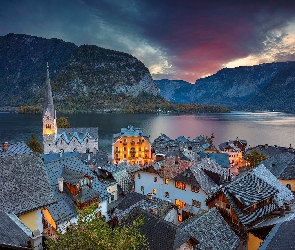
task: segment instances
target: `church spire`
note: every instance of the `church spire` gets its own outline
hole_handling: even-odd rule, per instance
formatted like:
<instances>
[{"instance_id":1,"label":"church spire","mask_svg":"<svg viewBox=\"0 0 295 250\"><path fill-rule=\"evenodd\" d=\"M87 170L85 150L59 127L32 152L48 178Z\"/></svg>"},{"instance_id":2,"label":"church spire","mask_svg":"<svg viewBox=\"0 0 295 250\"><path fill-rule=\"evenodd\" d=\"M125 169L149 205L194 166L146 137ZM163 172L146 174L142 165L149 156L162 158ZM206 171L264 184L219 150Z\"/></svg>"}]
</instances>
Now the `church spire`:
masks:
<instances>
[{"instance_id":1,"label":"church spire","mask_svg":"<svg viewBox=\"0 0 295 250\"><path fill-rule=\"evenodd\" d=\"M53 118L54 117L55 117L54 107L52 93L50 81L49 72L49 66L47 61L47 67L46 65L47 71L45 86L45 100L43 112L43 116L45 113L47 109Z\"/></svg>"}]
</instances>

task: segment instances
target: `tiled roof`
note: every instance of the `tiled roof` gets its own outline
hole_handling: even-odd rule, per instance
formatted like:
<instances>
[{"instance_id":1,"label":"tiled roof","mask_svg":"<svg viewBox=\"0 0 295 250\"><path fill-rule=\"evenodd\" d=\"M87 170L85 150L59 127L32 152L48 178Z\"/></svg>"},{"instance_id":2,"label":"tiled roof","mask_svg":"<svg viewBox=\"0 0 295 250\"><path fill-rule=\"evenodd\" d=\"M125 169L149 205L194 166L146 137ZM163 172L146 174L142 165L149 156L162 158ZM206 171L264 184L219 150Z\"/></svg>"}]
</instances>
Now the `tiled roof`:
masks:
<instances>
[{"instance_id":1,"label":"tiled roof","mask_svg":"<svg viewBox=\"0 0 295 250\"><path fill-rule=\"evenodd\" d=\"M157 216L163 218L166 216L171 209L176 208L176 206L172 203L168 201L164 200L154 197L152 199L148 199L147 196L134 192L128 194L118 203L117 208L114 212L112 216L112 217L116 216L119 220L120 221L124 217L135 207L139 207L144 210L149 211L152 209L157 211Z\"/></svg>"},{"instance_id":2,"label":"tiled roof","mask_svg":"<svg viewBox=\"0 0 295 250\"><path fill-rule=\"evenodd\" d=\"M113 139L114 139L124 136L141 136L146 138L144 139L148 139L149 135L145 133L144 134L142 130L140 129L142 128L134 128L134 127L130 125L126 128L121 128L121 132L116 134L113 134Z\"/></svg>"},{"instance_id":3,"label":"tiled roof","mask_svg":"<svg viewBox=\"0 0 295 250\"><path fill-rule=\"evenodd\" d=\"M66 158L76 156L80 155L79 154L79 152L66 152L62 153L53 153L45 154L41 154L41 158L43 159L44 163L47 163L51 161L57 160L61 158Z\"/></svg>"},{"instance_id":4,"label":"tiled roof","mask_svg":"<svg viewBox=\"0 0 295 250\"><path fill-rule=\"evenodd\" d=\"M287 213L283 216L270 217L259 223L254 226L253 229L256 229L270 226L275 225L279 223L281 223L285 221L289 221L295 219L295 213L291 212L293 213Z\"/></svg>"},{"instance_id":5,"label":"tiled roof","mask_svg":"<svg viewBox=\"0 0 295 250\"><path fill-rule=\"evenodd\" d=\"M89 165L93 165L95 167L93 168L100 167L101 167L108 164L108 156L107 152L100 150L94 154L90 153L79 153L78 156L81 160Z\"/></svg>"},{"instance_id":6,"label":"tiled roof","mask_svg":"<svg viewBox=\"0 0 295 250\"><path fill-rule=\"evenodd\" d=\"M9 144L7 150L3 150L3 148L0 148L0 157L10 156L18 154L23 154L32 153L32 151L25 143L21 142L17 143L11 144Z\"/></svg>"},{"instance_id":7,"label":"tiled roof","mask_svg":"<svg viewBox=\"0 0 295 250\"><path fill-rule=\"evenodd\" d=\"M249 151L255 150L258 151L264 155L268 157L271 157L278 154L286 152L294 153L294 149L293 148L289 148L277 146L270 146L266 144L267 145L259 145L255 147L253 147L247 150L247 151L247 153L251 153Z\"/></svg>"},{"instance_id":8,"label":"tiled roof","mask_svg":"<svg viewBox=\"0 0 295 250\"><path fill-rule=\"evenodd\" d=\"M14 213L17 215L31 211L50 204L56 201L46 172L43 167L43 162L39 154L35 153L29 154L17 155L0 158L0 210L9 213Z\"/></svg>"},{"instance_id":9,"label":"tiled roof","mask_svg":"<svg viewBox=\"0 0 295 250\"><path fill-rule=\"evenodd\" d=\"M282 206L285 203L292 201L294 198L293 193L278 180L270 171L265 168L263 164L262 164L257 167L253 169L253 173L259 178L263 180L273 187L277 189L279 191L275 196L275 202L276 202L278 206Z\"/></svg>"},{"instance_id":10,"label":"tiled roof","mask_svg":"<svg viewBox=\"0 0 295 250\"><path fill-rule=\"evenodd\" d=\"M198 216L191 217L180 224L179 227L185 230L194 238L199 242L196 247L196 249L209 249L214 250L235 249L239 246L240 242L239 238L229 226L220 214L216 208L209 209L209 211Z\"/></svg>"},{"instance_id":11,"label":"tiled roof","mask_svg":"<svg viewBox=\"0 0 295 250\"><path fill-rule=\"evenodd\" d=\"M177 227L177 226L160 218L154 214L140 208L136 207L130 212L126 218L125 223L130 225L137 217L143 216L144 224L140 226L140 232L146 235L150 249L172 250L177 249L183 244L187 242L190 238L190 235L182 229Z\"/></svg>"},{"instance_id":12,"label":"tiled roof","mask_svg":"<svg viewBox=\"0 0 295 250\"><path fill-rule=\"evenodd\" d=\"M294 158L294 154L287 152L283 152L285 153L280 153L273 156L261 162L276 178L279 178L282 173L283 173L285 169L291 162Z\"/></svg>"},{"instance_id":13,"label":"tiled roof","mask_svg":"<svg viewBox=\"0 0 295 250\"><path fill-rule=\"evenodd\" d=\"M90 201L96 198L99 198L100 195L99 192L91 188L90 188L86 185L85 187L84 185L76 196L74 200L79 202L82 203Z\"/></svg>"},{"instance_id":14,"label":"tiled roof","mask_svg":"<svg viewBox=\"0 0 295 250\"><path fill-rule=\"evenodd\" d=\"M92 127L88 127L90 128L58 128L57 133L56 141L61 137L66 141L64 142L69 143L74 137L76 138L78 142L82 143L84 139L88 136L90 138L98 140L98 128Z\"/></svg>"},{"instance_id":15,"label":"tiled roof","mask_svg":"<svg viewBox=\"0 0 295 250\"><path fill-rule=\"evenodd\" d=\"M229 142L224 142L219 145L219 149L222 151L226 149L232 149L238 152L242 150L241 149L235 145L234 144L232 141L227 141Z\"/></svg>"},{"instance_id":16,"label":"tiled roof","mask_svg":"<svg viewBox=\"0 0 295 250\"><path fill-rule=\"evenodd\" d=\"M291 221L287 221L280 223L278 223L272 230L264 241L262 245L260 246L259 250L267 250L288 249L294 249L295 228L295 220L289 220Z\"/></svg>"},{"instance_id":17,"label":"tiled roof","mask_svg":"<svg viewBox=\"0 0 295 250\"><path fill-rule=\"evenodd\" d=\"M85 174L76 170L71 169L66 167L63 167L62 177L64 178L64 183L71 184L71 185L75 185L82 179Z\"/></svg>"},{"instance_id":18,"label":"tiled roof","mask_svg":"<svg viewBox=\"0 0 295 250\"><path fill-rule=\"evenodd\" d=\"M0 211L0 222L1 220L0 227L0 245L3 246L7 246L7 249L13 248L17 248L18 247L24 249L31 249L28 244L30 239L30 238L13 220L5 213Z\"/></svg>"},{"instance_id":19,"label":"tiled roof","mask_svg":"<svg viewBox=\"0 0 295 250\"><path fill-rule=\"evenodd\" d=\"M217 163L224 168L229 168L230 166L229 162L229 158L228 154L224 153L209 153L201 152L200 155L201 158L209 158Z\"/></svg>"},{"instance_id":20,"label":"tiled roof","mask_svg":"<svg viewBox=\"0 0 295 250\"><path fill-rule=\"evenodd\" d=\"M292 161L285 167L283 171L278 177L279 179L286 180L295 180L295 156Z\"/></svg>"},{"instance_id":21,"label":"tiled roof","mask_svg":"<svg viewBox=\"0 0 295 250\"><path fill-rule=\"evenodd\" d=\"M127 172L127 168L123 167L121 167L117 169L117 171L112 173L112 174L114 178L117 182L118 184L121 188L125 195L126 194L130 192L131 192L134 185L134 181L132 179L131 173Z\"/></svg>"},{"instance_id":22,"label":"tiled roof","mask_svg":"<svg viewBox=\"0 0 295 250\"><path fill-rule=\"evenodd\" d=\"M174 177L173 180L181 182L198 187L200 187L200 185L196 179L194 174L191 169L186 169L186 170Z\"/></svg>"}]
</instances>

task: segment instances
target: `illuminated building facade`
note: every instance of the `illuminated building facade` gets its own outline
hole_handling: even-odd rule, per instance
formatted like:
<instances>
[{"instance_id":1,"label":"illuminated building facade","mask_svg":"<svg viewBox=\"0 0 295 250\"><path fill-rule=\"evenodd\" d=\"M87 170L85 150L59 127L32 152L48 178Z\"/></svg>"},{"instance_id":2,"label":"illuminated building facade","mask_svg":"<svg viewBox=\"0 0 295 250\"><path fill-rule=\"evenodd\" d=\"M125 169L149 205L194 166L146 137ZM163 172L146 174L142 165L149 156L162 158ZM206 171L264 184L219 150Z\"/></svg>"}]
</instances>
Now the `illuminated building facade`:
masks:
<instances>
[{"instance_id":1,"label":"illuminated building facade","mask_svg":"<svg viewBox=\"0 0 295 250\"><path fill-rule=\"evenodd\" d=\"M113 163L115 164L123 161L127 161L131 164L137 164L141 166L145 165L153 161L152 159L151 146L149 139L149 135L143 133L140 128L135 128L129 125L127 128L121 128L121 132L113 135L112 154Z\"/></svg>"}]
</instances>

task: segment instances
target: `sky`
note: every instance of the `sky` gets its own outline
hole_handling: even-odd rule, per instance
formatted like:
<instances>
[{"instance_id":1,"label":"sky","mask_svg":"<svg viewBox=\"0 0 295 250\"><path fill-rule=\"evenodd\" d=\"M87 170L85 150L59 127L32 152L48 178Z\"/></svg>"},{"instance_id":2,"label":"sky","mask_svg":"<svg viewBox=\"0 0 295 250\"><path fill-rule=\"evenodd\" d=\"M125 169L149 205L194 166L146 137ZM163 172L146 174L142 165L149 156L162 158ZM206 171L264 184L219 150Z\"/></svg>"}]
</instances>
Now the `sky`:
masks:
<instances>
[{"instance_id":1,"label":"sky","mask_svg":"<svg viewBox=\"0 0 295 250\"><path fill-rule=\"evenodd\" d=\"M0 37L10 33L31 35L46 38L57 38L79 45L87 44L129 53L142 61L149 70L155 80L163 79L184 80L193 83L200 78L214 74L219 70L226 67L231 68L241 66L248 66L271 62L295 60L295 0L249 0L245 1L235 0L109 0L1 0L0 17Z\"/></svg>"}]
</instances>

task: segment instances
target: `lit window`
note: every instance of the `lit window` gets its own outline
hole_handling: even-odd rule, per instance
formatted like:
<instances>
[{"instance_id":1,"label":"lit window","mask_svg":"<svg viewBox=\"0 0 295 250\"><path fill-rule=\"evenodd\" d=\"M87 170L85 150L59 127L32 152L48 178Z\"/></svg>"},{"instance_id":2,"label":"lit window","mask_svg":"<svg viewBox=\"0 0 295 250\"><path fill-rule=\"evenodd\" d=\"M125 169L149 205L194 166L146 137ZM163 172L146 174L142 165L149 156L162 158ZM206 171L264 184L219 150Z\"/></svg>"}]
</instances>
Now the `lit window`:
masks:
<instances>
[{"instance_id":1,"label":"lit window","mask_svg":"<svg viewBox=\"0 0 295 250\"><path fill-rule=\"evenodd\" d=\"M180 215L178 215L178 222L182 222L182 216Z\"/></svg>"},{"instance_id":2,"label":"lit window","mask_svg":"<svg viewBox=\"0 0 295 250\"><path fill-rule=\"evenodd\" d=\"M192 200L192 206L194 206L198 208L202 207L201 206L201 202L196 200Z\"/></svg>"},{"instance_id":3,"label":"lit window","mask_svg":"<svg viewBox=\"0 0 295 250\"><path fill-rule=\"evenodd\" d=\"M165 184L168 184L169 180L168 178L165 178L164 181Z\"/></svg>"},{"instance_id":4,"label":"lit window","mask_svg":"<svg viewBox=\"0 0 295 250\"><path fill-rule=\"evenodd\" d=\"M186 188L186 184L178 181L175 181L175 187L180 189L185 190Z\"/></svg>"},{"instance_id":5,"label":"lit window","mask_svg":"<svg viewBox=\"0 0 295 250\"><path fill-rule=\"evenodd\" d=\"M154 182L157 182L157 177L154 177Z\"/></svg>"},{"instance_id":6,"label":"lit window","mask_svg":"<svg viewBox=\"0 0 295 250\"><path fill-rule=\"evenodd\" d=\"M179 209L183 209L186 203L187 202L180 201L182 200L175 199L175 203L178 207Z\"/></svg>"},{"instance_id":7,"label":"lit window","mask_svg":"<svg viewBox=\"0 0 295 250\"><path fill-rule=\"evenodd\" d=\"M156 195L156 189L153 189L153 194Z\"/></svg>"},{"instance_id":8,"label":"lit window","mask_svg":"<svg viewBox=\"0 0 295 250\"><path fill-rule=\"evenodd\" d=\"M198 193L200 188L195 186L191 186L191 191L197 193Z\"/></svg>"}]
</instances>

